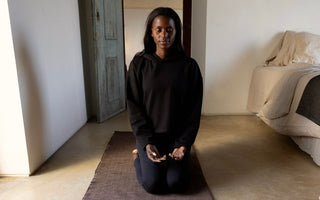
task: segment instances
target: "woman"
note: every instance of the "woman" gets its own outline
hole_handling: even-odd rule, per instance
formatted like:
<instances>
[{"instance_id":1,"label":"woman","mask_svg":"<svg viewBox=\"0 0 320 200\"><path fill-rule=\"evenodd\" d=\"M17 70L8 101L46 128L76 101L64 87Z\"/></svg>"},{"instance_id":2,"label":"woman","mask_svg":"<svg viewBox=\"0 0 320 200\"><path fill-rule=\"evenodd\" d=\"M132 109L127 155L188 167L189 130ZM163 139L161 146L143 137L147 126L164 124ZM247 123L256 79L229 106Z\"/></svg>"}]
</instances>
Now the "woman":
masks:
<instances>
[{"instance_id":1,"label":"woman","mask_svg":"<svg viewBox=\"0 0 320 200\"><path fill-rule=\"evenodd\" d=\"M202 77L198 65L195 60L186 57L181 41L181 21L175 11L170 8L164 8L160 7L153 10L149 15L146 24L146 29L144 39L144 50L136 55L131 62L127 78L127 99L130 116L130 121L136 140L137 150L132 153L139 153L134 162L138 182L148 193L182 192L185 191L188 181L188 159L191 146L194 142L199 127L201 111L203 90L202 85Z\"/></svg>"}]
</instances>

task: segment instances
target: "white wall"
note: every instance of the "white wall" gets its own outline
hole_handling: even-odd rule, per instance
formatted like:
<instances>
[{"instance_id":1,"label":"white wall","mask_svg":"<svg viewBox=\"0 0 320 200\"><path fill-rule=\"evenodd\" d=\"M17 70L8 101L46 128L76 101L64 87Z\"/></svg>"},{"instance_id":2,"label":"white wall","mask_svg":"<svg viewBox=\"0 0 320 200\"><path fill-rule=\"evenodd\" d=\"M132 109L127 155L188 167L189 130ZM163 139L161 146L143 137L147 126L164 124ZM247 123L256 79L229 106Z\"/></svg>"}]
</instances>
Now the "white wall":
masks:
<instances>
[{"instance_id":1,"label":"white wall","mask_svg":"<svg viewBox=\"0 0 320 200\"><path fill-rule=\"evenodd\" d=\"M205 62L205 91L203 109L204 114L239 114L248 113L246 106L250 81L252 72L255 66L263 64L264 60L268 57L285 30L304 31L320 34L320 28L319 24L320 14L319 10L320 6L320 0L245 0L228 0L224 1L218 0L208 0L207 3L206 22L206 30L194 30L198 26L193 26L193 32L202 31L206 31L206 47L192 46L192 52L196 52L204 48L206 49ZM193 8L193 18L203 15L203 9L200 5Z\"/></svg>"},{"instance_id":2,"label":"white wall","mask_svg":"<svg viewBox=\"0 0 320 200\"><path fill-rule=\"evenodd\" d=\"M1 90L0 106L0 174L15 175L24 175L29 174L29 170L27 149L25 135L20 98L18 80L15 60L9 14L7 1L0 1L0 25L1 29L0 46L0 92Z\"/></svg>"},{"instance_id":3,"label":"white wall","mask_svg":"<svg viewBox=\"0 0 320 200\"><path fill-rule=\"evenodd\" d=\"M124 9L124 15L125 43L125 51L126 63L128 69L130 63L132 59L136 53L141 51L144 49L143 40L145 29L145 23L148 16L152 9ZM179 16L182 22L182 10L175 10Z\"/></svg>"},{"instance_id":4,"label":"white wall","mask_svg":"<svg viewBox=\"0 0 320 200\"><path fill-rule=\"evenodd\" d=\"M81 49L78 5L78 0L72 0L68 1L60 0L26 0L22 1L18 0L9 0L9 7L18 75L22 107L29 160L29 173L33 172L79 129L86 121L86 113Z\"/></svg>"}]
</instances>

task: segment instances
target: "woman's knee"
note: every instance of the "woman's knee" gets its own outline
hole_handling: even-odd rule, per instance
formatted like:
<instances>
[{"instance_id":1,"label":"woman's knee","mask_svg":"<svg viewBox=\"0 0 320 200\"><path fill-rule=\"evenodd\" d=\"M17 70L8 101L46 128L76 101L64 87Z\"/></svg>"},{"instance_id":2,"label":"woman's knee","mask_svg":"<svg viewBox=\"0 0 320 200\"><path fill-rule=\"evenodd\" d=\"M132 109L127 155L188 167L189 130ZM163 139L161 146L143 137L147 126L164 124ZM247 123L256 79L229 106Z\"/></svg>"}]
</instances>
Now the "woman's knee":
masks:
<instances>
[{"instance_id":1,"label":"woman's knee","mask_svg":"<svg viewBox=\"0 0 320 200\"><path fill-rule=\"evenodd\" d=\"M164 188L166 188L164 183L165 183L163 179L159 177L151 176L152 177L147 177L142 180L142 185L145 190L149 193L155 194L164 193L166 189Z\"/></svg>"},{"instance_id":2,"label":"woman's knee","mask_svg":"<svg viewBox=\"0 0 320 200\"><path fill-rule=\"evenodd\" d=\"M189 183L187 176L181 176L178 175L174 176L168 176L167 179L167 185L170 192L179 193L185 192Z\"/></svg>"}]
</instances>

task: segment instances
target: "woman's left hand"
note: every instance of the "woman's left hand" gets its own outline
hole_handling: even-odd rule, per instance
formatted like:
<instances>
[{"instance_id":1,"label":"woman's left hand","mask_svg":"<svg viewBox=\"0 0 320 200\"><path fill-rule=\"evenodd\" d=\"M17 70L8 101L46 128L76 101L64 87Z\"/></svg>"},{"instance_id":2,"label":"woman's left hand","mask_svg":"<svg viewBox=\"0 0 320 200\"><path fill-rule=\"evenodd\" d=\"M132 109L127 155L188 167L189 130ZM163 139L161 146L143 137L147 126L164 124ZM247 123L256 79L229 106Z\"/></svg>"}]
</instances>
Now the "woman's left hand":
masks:
<instances>
[{"instance_id":1,"label":"woman's left hand","mask_svg":"<svg viewBox=\"0 0 320 200\"><path fill-rule=\"evenodd\" d=\"M180 146L182 147L176 148L174 149L172 153L169 153L169 155L173 160L180 161L182 160L184 156L186 151L186 147L184 146Z\"/></svg>"}]
</instances>

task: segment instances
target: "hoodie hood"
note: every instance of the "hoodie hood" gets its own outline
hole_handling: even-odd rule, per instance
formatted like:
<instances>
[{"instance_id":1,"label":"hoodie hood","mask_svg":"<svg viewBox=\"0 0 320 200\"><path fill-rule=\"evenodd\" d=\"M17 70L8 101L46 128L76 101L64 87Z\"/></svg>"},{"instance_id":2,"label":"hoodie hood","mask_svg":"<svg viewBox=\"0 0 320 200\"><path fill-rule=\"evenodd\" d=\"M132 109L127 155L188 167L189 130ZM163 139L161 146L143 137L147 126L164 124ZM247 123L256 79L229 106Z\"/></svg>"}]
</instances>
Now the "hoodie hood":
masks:
<instances>
[{"instance_id":1,"label":"hoodie hood","mask_svg":"<svg viewBox=\"0 0 320 200\"><path fill-rule=\"evenodd\" d=\"M174 53L176 52L167 55L164 59L162 59L155 53L152 54L141 52L144 58L146 58L146 59L158 62L165 62L175 60L186 56L182 55L184 54L178 53Z\"/></svg>"}]
</instances>

